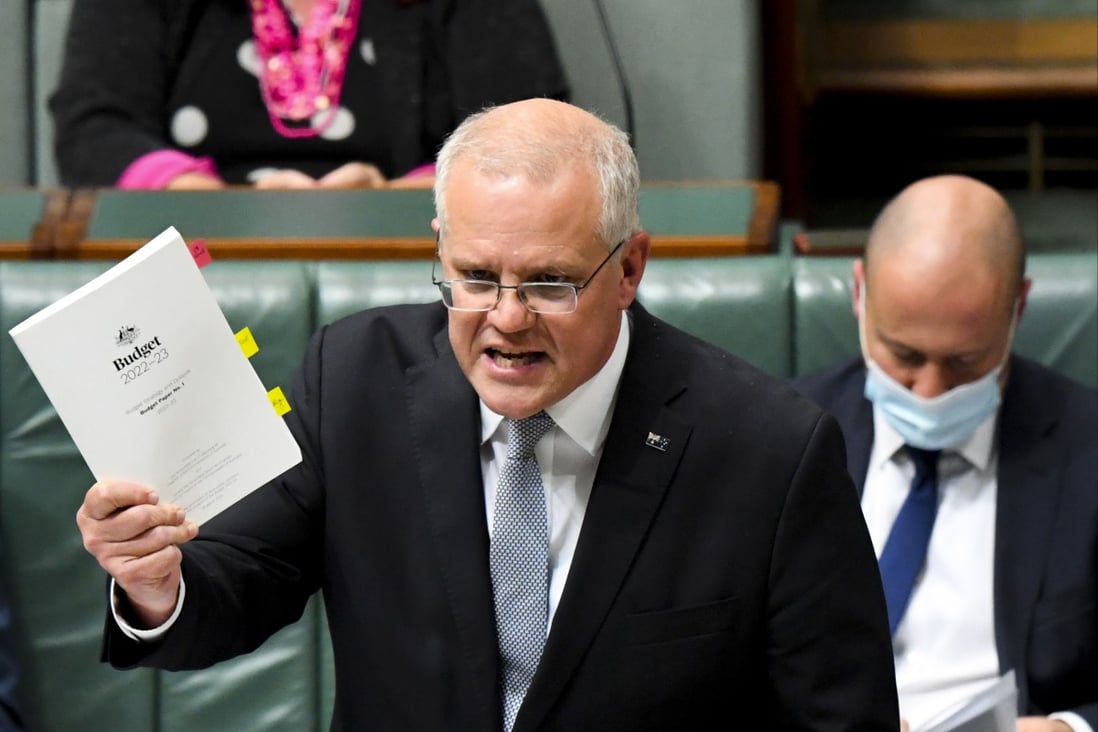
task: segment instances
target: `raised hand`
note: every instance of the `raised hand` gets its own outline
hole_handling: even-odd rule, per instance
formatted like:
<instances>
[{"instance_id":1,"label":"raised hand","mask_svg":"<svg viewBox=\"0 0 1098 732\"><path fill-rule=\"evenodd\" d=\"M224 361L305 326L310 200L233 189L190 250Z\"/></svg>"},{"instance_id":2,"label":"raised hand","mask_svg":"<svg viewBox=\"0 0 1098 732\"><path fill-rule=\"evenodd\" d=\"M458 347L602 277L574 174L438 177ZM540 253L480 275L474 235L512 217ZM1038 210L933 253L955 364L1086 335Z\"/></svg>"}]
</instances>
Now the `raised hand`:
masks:
<instances>
[{"instance_id":1,"label":"raised hand","mask_svg":"<svg viewBox=\"0 0 1098 732\"><path fill-rule=\"evenodd\" d=\"M147 628L157 627L170 617L175 607L180 585L182 556L179 545L197 536L198 526L187 518L182 508L173 504L160 504L156 492L147 486L117 481L95 483L87 492L76 517L85 548L114 579L117 585L126 595L134 622Z\"/></svg>"}]
</instances>

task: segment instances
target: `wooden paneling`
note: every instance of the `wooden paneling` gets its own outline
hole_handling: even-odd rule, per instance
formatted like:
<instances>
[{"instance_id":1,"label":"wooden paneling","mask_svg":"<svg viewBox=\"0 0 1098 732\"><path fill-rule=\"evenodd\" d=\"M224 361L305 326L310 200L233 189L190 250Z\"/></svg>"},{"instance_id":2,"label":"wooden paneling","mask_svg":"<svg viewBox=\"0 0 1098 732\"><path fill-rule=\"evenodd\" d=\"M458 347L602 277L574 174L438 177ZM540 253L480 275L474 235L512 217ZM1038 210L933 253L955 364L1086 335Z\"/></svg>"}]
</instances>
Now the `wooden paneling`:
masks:
<instances>
[{"instance_id":1,"label":"wooden paneling","mask_svg":"<svg viewBox=\"0 0 1098 732\"><path fill-rule=\"evenodd\" d=\"M811 96L827 92L895 93L934 96L992 96L1023 97L1092 96L1098 93L1098 21L1094 18L1035 20L1000 19L960 20L915 18L878 20L824 20L814 47L816 55L808 61L813 68Z\"/></svg>"}]
</instances>

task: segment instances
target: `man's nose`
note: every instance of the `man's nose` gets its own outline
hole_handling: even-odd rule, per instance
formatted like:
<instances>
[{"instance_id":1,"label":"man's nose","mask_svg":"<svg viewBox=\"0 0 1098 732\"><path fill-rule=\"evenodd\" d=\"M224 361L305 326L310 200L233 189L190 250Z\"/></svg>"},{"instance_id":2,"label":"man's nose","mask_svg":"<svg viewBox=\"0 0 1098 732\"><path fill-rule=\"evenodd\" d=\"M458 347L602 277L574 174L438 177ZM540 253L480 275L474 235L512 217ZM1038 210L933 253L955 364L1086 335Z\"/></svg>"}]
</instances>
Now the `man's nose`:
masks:
<instances>
[{"instance_id":1,"label":"man's nose","mask_svg":"<svg viewBox=\"0 0 1098 732\"><path fill-rule=\"evenodd\" d=\"M531 326L537 316L530 312L520 298L517 289L504 289L495 307L489 313L489 317L493 326L501 332L515 332L523 330Z\"/></svg>"},{"instance_id":2,"label":"man's nose","mask_svg":"<svg viewBox=\"0 0 1098 732\"><path fill-rule=\"evenodd\" d=\"M943 369L938 365L931 363L926 363L917 370L909 387L914 394L926 398L932 398L943 394L954 386Z\"/></svg>"}]
</instances>

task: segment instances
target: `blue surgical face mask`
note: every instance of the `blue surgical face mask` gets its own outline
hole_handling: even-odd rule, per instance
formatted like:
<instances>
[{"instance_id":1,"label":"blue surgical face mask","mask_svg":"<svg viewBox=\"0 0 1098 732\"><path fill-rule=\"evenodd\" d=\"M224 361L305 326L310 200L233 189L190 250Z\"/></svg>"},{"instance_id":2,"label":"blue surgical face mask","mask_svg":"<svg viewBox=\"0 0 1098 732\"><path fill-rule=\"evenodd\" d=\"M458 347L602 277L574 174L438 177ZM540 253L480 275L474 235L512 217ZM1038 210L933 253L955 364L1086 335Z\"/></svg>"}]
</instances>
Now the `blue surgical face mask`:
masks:
<instances>
[{"instance_id":1,"label":"blue surgical face mask","mask_svg":"<svg viewBox=\"0 0 1098 732\"><path fill-rule=\"evenodd\" d=\"M998 365L979 379L953 388L943 394L930 398L919 396L893 379L869 356L865 341L864 323L865 291L863 286L862 295L862 313L859 319L859 333L863 357L867 368L864 394L885 416L888 422L903 438L906 444L929 450L938 450L956 446L970 436L998 407L1001 401L999 378L1009 355L1017 318L1017 302L1015 306L1006 348Z\"/></svg>"}]
</instances>

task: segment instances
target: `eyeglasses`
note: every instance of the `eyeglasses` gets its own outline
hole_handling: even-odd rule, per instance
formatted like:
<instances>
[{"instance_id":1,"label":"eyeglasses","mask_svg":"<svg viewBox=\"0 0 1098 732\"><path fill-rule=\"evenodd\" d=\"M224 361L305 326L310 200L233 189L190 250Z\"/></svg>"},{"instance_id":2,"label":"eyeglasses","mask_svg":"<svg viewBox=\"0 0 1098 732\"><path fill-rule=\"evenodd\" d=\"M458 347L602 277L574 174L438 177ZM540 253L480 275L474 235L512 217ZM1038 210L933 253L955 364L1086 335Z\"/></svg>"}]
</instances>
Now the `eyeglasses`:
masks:
<instances>
[{"instance_id":1,"label":"eyeglasses","mask_svg":"<svg viewBox=\"0 0 1098 732\"><path fill-rule=\"evenodd\" d=\"M529 312L541 314L569 314L577 309L579 292L588 286L595 277L625 243L624 239L613 248L609 254L595 270L582 284L526 282L515 285L503 285L495 281L468 279L450 279L438 280L435 275L436 260L432 268L432 283L438 286L445 306L450 310L470 312L483 312L495 309L502 296L503 290L515 290L517 296Z\"/></svg>"}]
</instances>

